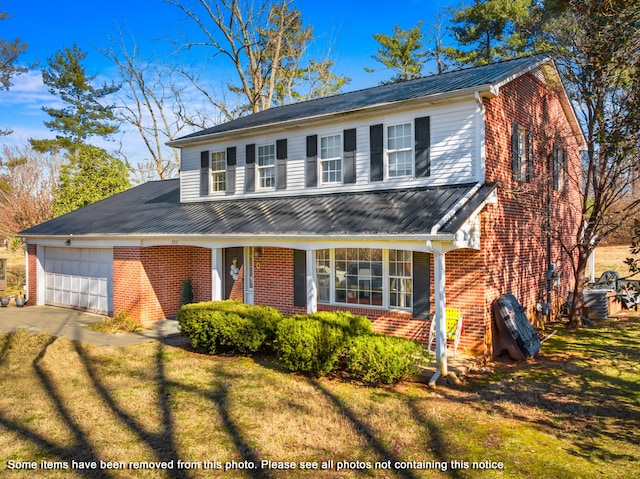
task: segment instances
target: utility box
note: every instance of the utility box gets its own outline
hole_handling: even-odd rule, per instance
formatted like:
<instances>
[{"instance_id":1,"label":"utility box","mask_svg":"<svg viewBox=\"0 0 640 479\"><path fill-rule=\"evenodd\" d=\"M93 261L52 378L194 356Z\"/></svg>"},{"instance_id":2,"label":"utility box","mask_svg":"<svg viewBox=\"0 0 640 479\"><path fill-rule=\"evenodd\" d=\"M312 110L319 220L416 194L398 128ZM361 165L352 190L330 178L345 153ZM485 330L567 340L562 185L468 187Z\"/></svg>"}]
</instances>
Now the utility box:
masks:
<instances>
[{"instance_id":1,"label":"utility box","mask_svg":"<svg viewBox=\"0 0 640 479\"><path fill-rule=\"evenodd\" d=\"M8 259L6 258L0 258L0 290L2 290L6 289L7 285L7 263Z\"/></svg>"}]
</instances>

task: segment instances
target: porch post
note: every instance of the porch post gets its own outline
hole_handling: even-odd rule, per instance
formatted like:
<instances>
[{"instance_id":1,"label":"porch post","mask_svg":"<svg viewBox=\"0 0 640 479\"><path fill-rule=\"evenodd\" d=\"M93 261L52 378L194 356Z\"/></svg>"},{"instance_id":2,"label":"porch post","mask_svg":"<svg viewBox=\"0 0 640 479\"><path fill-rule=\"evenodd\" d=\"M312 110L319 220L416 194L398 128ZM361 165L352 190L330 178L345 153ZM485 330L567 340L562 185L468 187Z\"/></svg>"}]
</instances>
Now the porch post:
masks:
<instances>
[{"instance_id":1,"label":"porch post","mask_svg":"<svg viewBox=\"0 0 640 479\"><path fill-rule=\"evenodd\" d=\"M211 297L212 301L222 300L224 295L223 292L223 283L222 279L223 269L223 250L220 248L211 248Z\"/></svg>"},{"instance_id":2,"label":"porch post","mask_svg":"<svg viewBox=\"0 0 640 479\"><path fill-rule=\"evenodd\" d=\"M434 280L435 302L435 325L436 335L436 370L443 376L448 375L447 366L447 353L446 330L446 281L445 254L442 248L434 248Z\"/></svg>"},{"instance_id":3,"label":"porch post","mask_svg":"<svg viewBox=\"0 0 640 479\"><path fill-rule=\"evenodd\" d=\"M315 282L315 276L314 271L315 267L313 251L311 250L306 250L306 268L307 302L307 313L312 313L317 312L317 288Z\"/></svg>"}]
</instances>

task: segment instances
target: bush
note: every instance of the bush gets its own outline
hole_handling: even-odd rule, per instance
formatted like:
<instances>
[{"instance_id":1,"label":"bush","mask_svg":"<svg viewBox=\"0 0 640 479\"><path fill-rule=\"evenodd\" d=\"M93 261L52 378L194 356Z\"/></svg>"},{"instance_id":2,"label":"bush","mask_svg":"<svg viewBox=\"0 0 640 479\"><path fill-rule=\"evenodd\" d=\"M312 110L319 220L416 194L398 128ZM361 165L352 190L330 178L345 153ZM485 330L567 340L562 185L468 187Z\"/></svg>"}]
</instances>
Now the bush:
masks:
<instances>
[{"instance_id":1,"label":"bush","mask_svg":"<svg viewBox=\"0 0 640 479\"><path fill-rule=\"evenodd\" d=\"M279 359L291 370L311 373L317 375L325 374L333 370L346 344L350 338L358 335L371 334L372 330L368 319L360 316L355 316L348 312L319 312L308 315L287 318L279 323L276 333L276 340L274 346Z\"/></svg>"},{"instance_id":2,"label":"bush","mask_svg":"<svg viewBox=\"0 0 640 479\"><path fill-rule=\"evenodd\" d=\"M182 306L177 315L177 319L180 325L182 333L189 337L194 348L203 348L211 354L223 351L236 351L242 353L249 353L258 351L265 343L274 339L276 326L282 317L276 309L264 306L256 306L248 305L234 301L220 301L191 304Z\"/></svg>"},{"instance_id":3,"label":"bush","mask_svg":"<svg viewBox=\"0 0 640 479\"><path fill-rule=\"evenodd\" d=\"M334 367L345 342L345 332L340 326L316 319L301 316L286 318L279 323L276 333L276 341L274 345L278 358L284 363L287 368L293 371L300 371L320 375L330 372Z\"/></svg>"},{"instance_id":4,"label":"bush","mask_svg":"<svg viewBox=\"0 0 640 479\"><path fill-rule=\"evenodd\" d=\"M101 322L87 325L88 328L95 331L112 334L124 334L135 333L143 331L142 326L130 319L126 313L121 312L112 318L106 318Z\"/></svg>"},{"instance_id":5,"label":"bush","mask_svg":"<svg viewBox=\"0 0 640 479\"><path fill-rule=\"evenodd\" d=\"M370 384L390 384L399 382L414 374L418 373L423 354L423 348L419 342L397 337L378 335L369 335L352 338L346 352L346 366L347 372L356 378Z\"/></svg>"}]
</instances>

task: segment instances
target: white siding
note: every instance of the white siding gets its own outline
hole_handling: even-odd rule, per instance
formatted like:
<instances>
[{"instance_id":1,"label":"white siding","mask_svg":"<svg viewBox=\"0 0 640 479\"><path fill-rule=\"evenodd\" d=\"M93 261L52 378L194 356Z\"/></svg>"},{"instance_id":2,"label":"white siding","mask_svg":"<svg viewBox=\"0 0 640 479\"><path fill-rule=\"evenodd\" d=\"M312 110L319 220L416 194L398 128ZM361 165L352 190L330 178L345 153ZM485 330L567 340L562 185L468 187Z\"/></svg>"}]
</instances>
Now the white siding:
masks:
<instances>
[{"instance_id":1,"label":"white siding","mask_svg":"<svg viewBox=\"0 0 640 479\"><path fill-rule=\"evenodd\" d=\"M233 146L237 148L236 193L232 195L221 193L207 197L208 200L248 197L281 196L349 191L359 191L469 183L479 181L476 175L481 169L479 165L481 158L476 132L483 127L476 122L482 117L476 114L477 105L474 100L470 100L396 113L387 113L365 119L350 120L277 132L229 140L182 149L181 200L185 202L204 200L199 195L200 151L220 151ZM369 177L369 126L375 124L385 124L385 142L387 125L405 123L412 123L416 117L430 116L431 148L431 176L427 178L386 178L380 182L370 182ZM320 179L316 188L305 188L306 138L310 134L320 136L342 134L343 130L356 128L357 134L356 170L357 180L355 184L343 185L320 185ZM287 190L260 191L256 174L256 192L245 193L245 146L254 142L257 146L274 142L284 138L288 140L287 179Z\"/></svg>"}]
</instances>

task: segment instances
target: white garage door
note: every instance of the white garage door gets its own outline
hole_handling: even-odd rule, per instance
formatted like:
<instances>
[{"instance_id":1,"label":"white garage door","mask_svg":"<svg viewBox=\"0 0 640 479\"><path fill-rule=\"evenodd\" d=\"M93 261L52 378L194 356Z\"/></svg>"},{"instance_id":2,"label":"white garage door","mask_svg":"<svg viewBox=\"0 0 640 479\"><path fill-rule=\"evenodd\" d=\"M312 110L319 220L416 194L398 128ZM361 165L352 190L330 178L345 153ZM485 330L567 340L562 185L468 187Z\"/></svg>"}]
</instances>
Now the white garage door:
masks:
<instances>
[{"instance_id":1,"label":"white garage door","mask_svg":"<svg viewBox=\"0 0 640 479\"><path fill-rule=\"evenodd\" d=\"M113 275L113 249L77 248L68 248L46 247L45 252L44 270L45 274L45 304L75 308L107 314L112 310L112 303L113 289L112 285Z\"/></svg>"}]
</instances>

